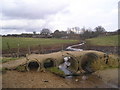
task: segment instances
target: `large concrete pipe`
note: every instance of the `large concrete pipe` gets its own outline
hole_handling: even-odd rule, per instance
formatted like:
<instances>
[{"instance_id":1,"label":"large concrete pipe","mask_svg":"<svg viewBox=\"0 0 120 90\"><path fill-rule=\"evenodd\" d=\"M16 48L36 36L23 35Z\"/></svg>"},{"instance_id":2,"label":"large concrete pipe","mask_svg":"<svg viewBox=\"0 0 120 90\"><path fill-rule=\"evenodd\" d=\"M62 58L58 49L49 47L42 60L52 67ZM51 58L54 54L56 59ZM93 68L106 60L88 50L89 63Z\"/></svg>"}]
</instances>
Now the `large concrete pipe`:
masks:
<instances>
[{"instance_id":1,"label":"large concrete pipe","mask_svg":"<svg viewBox=\"0 0 120 90\"><path fill-rule=\"evenodd\" d=\"M94 61L98 59L98 55L94 53L88 53L82 56L81 57L79 64L79 65L84 71L89 72L93 72L94 70L91 66L91 65Z\"/></svg>"},{"instance_id":2,"label":"large concrete pipe","mask_svg":"<svg viewBox=\"0 0 120 90\"><path fill-rule=\"evenodd\" d=\"M80 56L78 60L79 60L79 70L81 70L81 69L87 72L94 72L94 68L91 67L91 65L94 61L100 59L98 60L103 60L104 63L105 58L103 58L107 55L106 54L102 52L95 51L89 50L91 51L84 51L84 54L81 56Z\"/></svg>"},{"instance_id":3,"label":"large concrete pipe","mask_svg":"<svg viewBox=\"0 0 120 90\"><path fill-rule=\"evenodd\" d=\"M69 70L72 72L77 72L78 70L78 60L73 56L68 56L70 57L69 61L71 65L68 67L68 71Z\"/></svg>"},{"instance_id":4,"label":"large concrete pipe","mask_svg":"<svg viewBox=\"0 0 120 90\"><path fill-rule=\"evenodd\" d=\"M52 53L48 54L42 54L38 55L38 54L31 55L28 57L29 61L27 65L27 69L30 70L29 66L33 63L31 62L35 62L36 65L38 62L39 66L38 64L39 68L38 70L43 68L56 67L54 66L58 67L60 64L64 63L64 57L70 57L70 60L69 61L71 64L68 68L70 71L75 72L78 70L78 59L77 61L76 57L73 57L75 56L67 53L69 52L63 51L65 52L61 51L61 52Z\"/></svg>"},{"instance_id":5,"label":"large concrete pipe","mask_svg":"<svg viewBox=\"0 0 120 90\"><path fill-rule=\"evenodd\" d=\"M55 66L57 67L61 64L64 63L64 57L70 57L69 63L70 61L71 65L67 68L70 70L74 72L78 72L77 71L82 69L86 71L91 72L94 70L90 69L90 62L91 62L98 59L99 57L101 60L105 60L106 62L107 54L104 54L106 53L90 50L88 51L79 51L81 52L77 51L63 51L47 54L35 54L31 55L28 57L29 61L28 66L27 64L28 69L29 69L33 61L35 62L33 63L36 64L38 63L39 68L40 67L39 69L44 68ZM36 61L33 60L38 60Z\"/></svg>"},{"instance_id":6,"label":"large concrete pipe","mask_svg":"<svg viewBox=\"0 0 120 90\"><path fill-rule=\"evenodd\" d=\"M39 61L35 60L31 60L29 61L28 61L26 65L26 69L29 71L33 70L38 71L41 69L41 63Z\"/></svg>"},{"instance_id":7,"label":"large concrete pipe","mask_svg":"<svg viewBox=\"0 0 120 90\"><path fill-rule=\"evenodd\" d=\"M43 59L42 66L45 68L56 67L56 60L53 58L48 58L44 60Z\"/></svg>"},{"instance_id":8,"label":"large concrete pipe","mask_svg":"<svg viewBox=\"0 0 120 90\"><path fill-rule=\"evenodd\" d=\"M10 65L6 65L6 68L12 68L10 69L14 68L13 69L21 65L26 65L26 69L29 70L27 71L34 70L38 71L43 68L54 67L54 66L57 67L61 64L64 63L64 57L70 57L69 63L70 61L71 65L67 68L73 72L77 72L78 70L82 70L82 69L89 72L92 72L93 70L94 69L90 68L90 63L93 61L98 60L96 59L102 60L107 64L109 60L109 59L108 55L102 52L90 50L89 51L88 50L84 51L63 51L47 54L33 54L26 57L26 59L13 61L17 63L15 65L11 64Z\"/></svg>"}]
</instances>

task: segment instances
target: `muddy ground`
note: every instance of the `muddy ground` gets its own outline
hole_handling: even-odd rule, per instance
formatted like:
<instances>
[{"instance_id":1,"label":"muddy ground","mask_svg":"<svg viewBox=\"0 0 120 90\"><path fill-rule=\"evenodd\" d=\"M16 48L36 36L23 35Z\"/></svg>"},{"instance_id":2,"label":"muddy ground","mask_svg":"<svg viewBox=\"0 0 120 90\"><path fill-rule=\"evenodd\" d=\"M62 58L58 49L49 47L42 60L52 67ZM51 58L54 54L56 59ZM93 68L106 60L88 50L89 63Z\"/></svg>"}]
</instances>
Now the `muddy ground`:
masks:
<instances>
[{"instance_id":1,"label":"muddy ground","mask_svg":"<svg viewBox=\"0 0 120 90\"><path fill-rule=\"evenodd\" d=\"M116 47L118 46L93 46L85 44L84 45L76 47L75 48L86 50L93 50L100 51L104 52L108 54L119 54L120 56L120 46Z\"/></svg>"},{"instance_id":2,"label":"muddy ground","mask_svg":"<svg viewBox=\"0 0 120 90\"><path fill-rule=\"evenodd\" d=\"M62 44L64 45L59 45L47 46L43 46L45 47L41 46L31 47L29 51L28 48L20 48L19 51L19 55L20 57L24 56L25 58L26 54L45 54L54 52L58 52L59 51L64 50L69 46L74 45L72 44ZM17 54L18 50L17 48L13 48L9 50L2 50L2 56L5 57L17 57L18 53ZM79 43L74 43L77 44Z\"/></svg>"},{"instance_id":3,"label":"muddy ground","mask_svg":"<svg viewBox=\"0 0 120 90\"><path fill-rule=\"evenodd\" d=\"M7 71L7 72L2 74L2 87L5 88L110 88L114 86L113 84L113 86L110 84L105 83L110 80L114 82L117 78L118 80L118 76L116 76L114 72L118 72L116 70L118 69L115 69L111 71L109 70L108 70L104 72L103 71L101 75L101 71L94 74L92 74L86 75L87 79L85 80L83 80L83 75L74 77L72 78L66 79L51 73L47 71L45 72L38 72L34 71L28 72L20 72L13 70L15 71ZM108 78L106 75L107 75L106 72L109 73L111 73L114 77L114 78L110 76L108 81ZM107 80L105 80L103 81L104 76Z\"/></svg>"},{"instance_id":4,"label":"muddy ground","mask_svg":"<svg viewBox=\"0 0 120 90\"><path fill-rule=\"evenodd\" d=\"M24 56L25 58L26 54L45 54L49 53L56 52L63 50L66 50L67 47L72 45L74 44L65 44L63 45L57 45L45 47L41 47L37 46L35 47L31 47L30 52L29 52L28 48L20 48L20 52L19 55L20 57ZM119 54L120 56L120 46L116 47L117 46L93 46L86 44L76 47L73 48L76 48L86 50L93 50L100 51L104 52L108 54ZM7 50L3 50L2 52L2 56L5 57L12 57L10 56L14 57L17 57L17 53L18 49L16 48L12 48L14 49L9 50L11 51ZM77 43L73 45L79 44Z\"/></svg>"}]
</instances>

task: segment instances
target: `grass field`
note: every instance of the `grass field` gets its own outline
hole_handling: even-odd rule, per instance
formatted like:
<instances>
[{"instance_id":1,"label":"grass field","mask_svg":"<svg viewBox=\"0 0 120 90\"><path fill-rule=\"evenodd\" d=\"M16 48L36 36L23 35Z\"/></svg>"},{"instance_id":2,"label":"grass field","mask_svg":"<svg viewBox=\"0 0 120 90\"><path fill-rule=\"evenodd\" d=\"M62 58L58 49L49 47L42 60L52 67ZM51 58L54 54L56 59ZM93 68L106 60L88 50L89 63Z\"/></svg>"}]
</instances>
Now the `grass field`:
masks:
<instances>
[{"instance_id":1,"label":"grass field","mask_svg":"<svg viewBox=\"0 0 120 90\"><path fill-rule=\"evenodd\" d=\"M8 45L9 43L9 47L12 48L17 48L18 47L18 43L20 48L25 48L29 46L33 47L38 45L45 46L59 45L66 44L78 43L80 41L76 40L72 40L58 39L51 39L37 38L24 38L10 37L3 37L2 40L2 50L7 50L8 49Z\"/></svg>"},{"instance_id":2,"label":"grass field","mask_svg":"<svg viewBox=\"0 0 120 90\"><path fill-rule=\"evenodd\" d=\"M88 39L85 41L89 44L95 46L120 46L120 44L118 44L118 38L120 38L120 35L114 35L112 36L107 36L94 38Z\"/></svg>"}]
</instances>

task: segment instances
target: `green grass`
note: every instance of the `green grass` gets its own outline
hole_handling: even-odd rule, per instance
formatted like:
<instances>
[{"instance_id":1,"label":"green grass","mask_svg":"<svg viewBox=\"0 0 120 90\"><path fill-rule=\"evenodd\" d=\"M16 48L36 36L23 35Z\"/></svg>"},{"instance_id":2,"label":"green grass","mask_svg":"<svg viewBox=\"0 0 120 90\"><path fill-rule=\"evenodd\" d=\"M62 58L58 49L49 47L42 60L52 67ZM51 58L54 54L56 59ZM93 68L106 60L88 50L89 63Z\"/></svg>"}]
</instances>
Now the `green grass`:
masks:
<instances>
[{"instance_id":1,"label":"green grass","mask_svg":"<svg viewBox=\"0 0 120 90\"><path fill-rule=\"evenodd\" d=\"M52 68L47 68L47 70L53 73L62 77L65 77L65 73L63 71L56 67L50 67Z\"/></svg>"},{"instance_id":2,"label":"green grass","mask_svg":"<svg viewBox=\"0 0 120 90\"><path fill-rule=\"evenodd\" d=\"M96 46L96 45L99 46L120 46L120 44L118 44L118 38L120 38L120 35L114 35L110 36L107 36L94 38L88 39L87 38L86 43L91 45Z\"/></svg>"},{"instance_id":3,"label":"green grass","mask_svg":"<svg viewBox=\"0 0 120 90\"><path fill-rule=\"evenodd\" d=\"M4 63L10 61L16 60L20 58L7 57L2 57L4 58L0 58L0 62Z\"/></svg>"},{"instance_id":4,"label":"green grass","mask_svg":"<svg viewBox=\"0 0 120 90\"><path fill-rule=\"evenodd\" d=\"M20 48L27 48L29 46L34 47L39 45L43 46L47 46L58 45L67 44L78 43L78 40L67 40L63 39L65 40L61 39L52 39L38 38L24 38L10 37L3 37L2 40L2 50L7 50L8 48L7 42L8 43L10 48L17 48L19 43Z\"/></svg>"}]
</instances>

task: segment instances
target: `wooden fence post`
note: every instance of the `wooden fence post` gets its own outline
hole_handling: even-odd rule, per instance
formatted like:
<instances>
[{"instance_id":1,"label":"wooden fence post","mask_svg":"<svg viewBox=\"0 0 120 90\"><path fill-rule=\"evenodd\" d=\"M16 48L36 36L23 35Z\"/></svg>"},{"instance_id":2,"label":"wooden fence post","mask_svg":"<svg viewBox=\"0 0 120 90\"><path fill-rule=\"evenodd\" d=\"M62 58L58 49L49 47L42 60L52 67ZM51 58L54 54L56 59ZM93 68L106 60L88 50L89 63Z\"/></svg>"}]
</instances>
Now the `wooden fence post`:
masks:
<instances>
[{"instance_id":1,"label":"wooden fence post","mask_svg":"<svg viewBox=\"0 0 120 90\"><path fill-rule=\"evenodd\" d=\"M10 56L14 56L12 54L12 51L9 49L11 49L9 43L7 42L8 53L12 55Z\"/></svg>"},{"instance_id":2,"label":"wooden fence post","mask_svg":"<svg viewBox=\"0 0 120 90\"><path fill-rule=\"evenodd\" d=\"M28 54L31 54L31 50L29 44L28 47Z\"/></svg>"},{"instance_id":3,"label":"wooden fence post","mask_svg":"<svg viewBox=\"0 0 120 90\"><path fill-rule=\"evenodd\" d=\"M10 53L10 47L8 41L7 43L8 53Z\"/></svg>"},{"instance_id":4,"label":"wooden fence post","mask_svg":"<svg viewBox=\"0 0 120 90\"><path fill-rule=\"evenodd\" d=\"M17 46L18 46L17 54L17 58L19 58L20 52L20 46L19 48L20 44L18 42Z\"/></svg>"},{"instance_id":5,"label":"wooden fence post","mask_svg":"<svg viewBox=\"0 0 120 90\"><path fill-rule=\"evenodd\" d=\"M41 54L41 45L38 45L39 49L39 54Z\"/></svg>"},{"instance_id":6,"label":"wooden fence post","mask_svg":"<svg viewBox=\"0 0 120 90\"><path fill-rule=\"evenodd\" d=\"M64 48L64 47L63 43L62 46L62 52Z\"/></svg>"}]
</instances>

